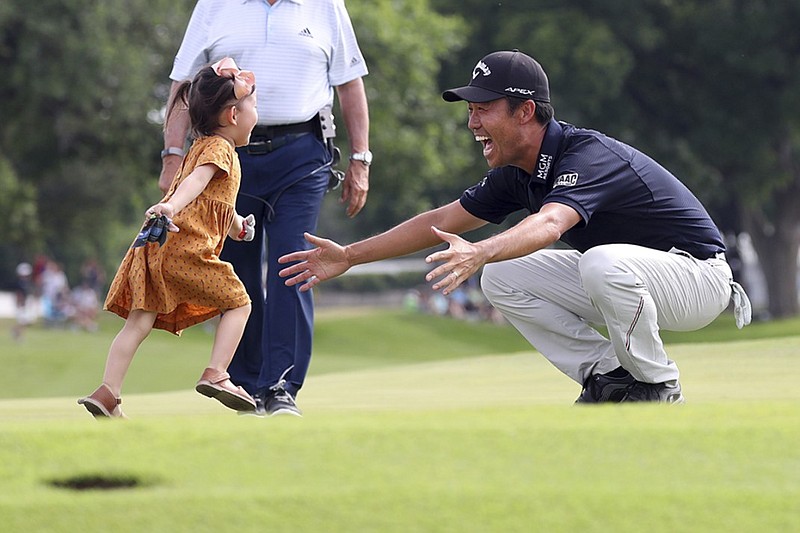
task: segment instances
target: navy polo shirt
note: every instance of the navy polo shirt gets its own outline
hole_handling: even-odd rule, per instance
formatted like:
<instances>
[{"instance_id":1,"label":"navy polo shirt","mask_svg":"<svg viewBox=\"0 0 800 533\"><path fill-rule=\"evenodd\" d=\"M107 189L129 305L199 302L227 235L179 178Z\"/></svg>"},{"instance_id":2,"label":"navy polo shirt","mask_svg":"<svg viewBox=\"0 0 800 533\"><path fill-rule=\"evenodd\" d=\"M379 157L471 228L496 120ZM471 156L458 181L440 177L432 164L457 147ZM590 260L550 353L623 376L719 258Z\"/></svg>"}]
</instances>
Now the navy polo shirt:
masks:
<instances>
[{"instance_id":1,"label":"navy polo shirt","mask_svg":"<svg viewBox=\"0 0 800 533\"><path fill-rule=\"evenodd\" d=\"M667 252L674 247L704 260L725 249L720 232L701 203L686 186L667 170L645 154L619 141L595 131L552 120L548 126L533 175L513 166L492 169L479 183L465 191L460 198L461 205L472 215L492 223L501 223L509 214L523 209L536 214L544 204L555 202L570 206L580 214L582 221L562 235L561 240L581 252L598 245L616 243L634 244Z\"/></svg>"}]
</instances>

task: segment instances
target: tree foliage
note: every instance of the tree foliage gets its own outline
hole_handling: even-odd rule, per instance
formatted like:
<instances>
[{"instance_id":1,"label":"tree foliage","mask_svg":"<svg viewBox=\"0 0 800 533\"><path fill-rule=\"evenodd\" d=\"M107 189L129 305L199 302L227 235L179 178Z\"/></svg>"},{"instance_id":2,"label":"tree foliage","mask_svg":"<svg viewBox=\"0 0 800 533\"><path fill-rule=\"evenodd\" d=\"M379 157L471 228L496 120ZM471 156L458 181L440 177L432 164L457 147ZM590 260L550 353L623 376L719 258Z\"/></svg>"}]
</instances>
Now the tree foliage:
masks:
<instances>
[{"instance_id":1,"label":"tree foliage","mask_svg":"<svg viewBox=\"0 0 800 533\"><path fill-rule=\"evenodd\" d=\"M0 219L0 233L3 237L0 247L3 258L8 258L6 268L10 270L15 265L11 260L18 250L22 257L31 257L37 246L36 236L39 232L39 219L36 208L35 196L36 190L31 184L20 181L14 171L10 163L0 154L0 211L3 215Z\"/></svg>"},{"instance_id":2,"label":"tree foliage","mask_svg":"<svg viewBox=\"0 0 800 533\"><path fill-rule=\"evenodd\" d=\"M797 260L800 243L800 70L800 1L734 0L673 1L669 0L577 0L568 3L543 0L485 3L474 0L436 0L436 7L445 12L467 16L471 23L470 44L443 69L445 84L454 83L455 67L462 73L490 50L518 48L538 58L549 74L557 117L609 133L644 150L669 167L699 195L724 231L749 232L767 277L771 315L786 316L798 314Z\"/></svg>"},{"instance_id":3,"label":"tree foliage","mask_svg":"<svg viewBox=\"0 0 800 533\"><path fill-rule=\"evenodd\" d=\"M9 162L19 183L36 189L35 202L39 224L26 224L25 233L29 245L7 254L1 267L7 271L11 262L29 258L32 251L47 252L66 264L73 274L83 259L90 256L106 258L109 267L120 259L109 257L107 236L116 227L139 219L143 197L151 200L158 195L155 183L160 145L160 124L151 117L163 104L168 72L192 3L161 0L130 0L124 3L77 0L6 0L0 8L0 68L5 74L0 80L3 97L0 101L0 112L4 118L0 131L0 152Z\"/></svg>"},{"instance_id":4,"label":"tree foliage","mask_svg":"<svg viewBox=\"0 0 800 533\"><path fill-rule=\"evenodd\" d=\"M327 201L319 232L346 241L380 231L422 210L448 202L484 175L486 164L466 127L466 105L443 103L440 90L467 83L474 63L491 50L518 48L538 58L549 74L557 118L604 131L646 151L670 168L700 196L724 230L750 233L768 277L771 312L778 317L797 313L796 261L800 239L800 42L800 1L736 0L572 0L508 0L490 3L472 0L346 0L371 74L365 79L371 114L371 147L375 153L368 204L356 220L346 220L338 203ZM73 276L84 258L95 255L113 270L140 219L142 207L160 196L156 185L162 139L159 112L166 100L170 67L195 1L191 0L129 0L123 3L98 0L6 0L0 4L0 86L4 98L0 99L0 206L5 212L0 229L7 238L0 246L0 281L11 280L14 263L42 251L57 257Z\"/></svg>"},{"instance_id":5,"label":"tree foliage","mask_svg":"<svg viewBox=\"0 0 800 533\"><path fill-rule=\"evenodd\" d=\"M467 160L471 139L465 126L466 117L463 111L444 104L437 84L441 60L461 48L464 38L464 25L458 18L439 15L432 10L427 0L376 0L368 2L350 0L347 4L359 42L371 73L364 78L368 99L371 125L370 143L376 159L370 170L370 190L366 207L354 222L343 220L341 206L326 211L320 224L320 232L333 238L348 241L385 229L415 214L452 199L471 182L452 170L463 167ZM343 149L348 146L343 137L337 142Z\"/></svg>"},{"instance_id":6,"label":"tree foliage","mask_svg":"<svg viewBox=\"0 0 800 533\"><path fill-rule=\"evenodd\" d=\"M14 263L42 250L60 260L73 278L84 258L99 256L110 271L114 269L140 218L143 206L159 198L156 181L162 138L158 114L166 99L170 69L195 1L131 0L124 3L78 0L9 0L0 5L0 67L5 72L0 81L4 96L0 110L7 119L0 127L0 156L5 155L9 166L0 187L31 188L37 193L30 203L38 212L39 227L27 226L25 233L32 246L14 249L0 261L0 279L9 279ZM346 221L340 207L328 215L322 230L334 236L362 236L430 206L459 178L447 172L447 166L462 157L466 131L459 137L452 134L463 121L457 110L439 104L436 80L440 59L458 47L464 35L457 19L435 14L425 0L381 0L374 2L353 1L347 3L372 74L366 79L372 122L372 148L376 154L369 205L356 221ZM345 138L338 143L346 149Z\"/></svg>"},{"instance_id":7,"label":"tree foliage","mask_svg":"<svg viewBox=\"0 0 800 533\"><path fill-rule=\"evenodd\" d=\"M626 87L626 95L639 105L638 124L657 124L663 138L675 141L657 146L661 153L689 163L696 171L690 180L706 197L722 226L734 232L746 231L751 235L767 277L770 313L778 317L798 314L797 261L800 244L800 135L800 36L795 29L800 21L800 1L781 2L716 0L704 2L645 2L636 5L650 24L650 33L659 37L648 46L628 37L632 23L621 23L622 2L592 3L596 13L608 21L609 27L636 57L636 68Z\"/></svg>"}]
</instances>

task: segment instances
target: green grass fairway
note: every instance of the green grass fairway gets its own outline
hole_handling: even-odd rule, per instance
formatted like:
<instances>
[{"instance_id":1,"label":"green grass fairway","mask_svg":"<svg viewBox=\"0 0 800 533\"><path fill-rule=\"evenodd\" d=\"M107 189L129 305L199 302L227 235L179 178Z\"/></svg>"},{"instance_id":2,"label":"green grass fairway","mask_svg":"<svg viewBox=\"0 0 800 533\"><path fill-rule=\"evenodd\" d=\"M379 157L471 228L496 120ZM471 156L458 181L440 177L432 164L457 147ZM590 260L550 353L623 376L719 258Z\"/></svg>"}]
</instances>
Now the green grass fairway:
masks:
<instances>
[{"instance_id":1,"label":"green grass fairway","mask_svg":"<svg viewBox=\"0 0 800 533\"><path fill-rule=\"evenodd\" d=\"M305 417L242 418L191 390L210 350L210 337L201 330L190 331L180 340L156 335L133 365L141 368L126 388L124 408L132 420L95 422L74 400L97 386L108 343L121 322L105 322L100 335L32 330L25 344L0 343L7 370L0 402L0 530L12 532L257 532L266 531L333 532L800 532L800 336L760 336L758 324L747 337L734 330L714 342L681 338L667 348L682 369L685 406L641 405L572 406L580 389L505 328L375 311L363 314L321 316L313 371L299 399ZM56 484L90 478L131 483L135 486L110 490L72 490Z\"/></svg>"}]
</instances>

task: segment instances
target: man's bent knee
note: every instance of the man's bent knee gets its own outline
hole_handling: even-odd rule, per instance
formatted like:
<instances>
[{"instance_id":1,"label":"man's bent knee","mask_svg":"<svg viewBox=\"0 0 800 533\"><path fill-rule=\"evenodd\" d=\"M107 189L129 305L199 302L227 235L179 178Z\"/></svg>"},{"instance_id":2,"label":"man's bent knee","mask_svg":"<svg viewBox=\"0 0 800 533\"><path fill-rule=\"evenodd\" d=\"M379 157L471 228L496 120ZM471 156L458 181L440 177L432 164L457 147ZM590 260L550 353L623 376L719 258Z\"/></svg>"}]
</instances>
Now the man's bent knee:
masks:
<instances>
[{"instance_id":1,"label":"man's bent knee","mask_svg":"<svg viewBox=\"0 0 800 533\"><path fill-rule=\"evenodd\" d=\"M600 245L592 248L583 253L578 264L581 281L585 291L591 296L601 293L607 289L608 281L608 275L611 273L619 273L622 268L620 261L620 255L614 250L614 246L610 245Z\"/></svg>"}]
</instances>

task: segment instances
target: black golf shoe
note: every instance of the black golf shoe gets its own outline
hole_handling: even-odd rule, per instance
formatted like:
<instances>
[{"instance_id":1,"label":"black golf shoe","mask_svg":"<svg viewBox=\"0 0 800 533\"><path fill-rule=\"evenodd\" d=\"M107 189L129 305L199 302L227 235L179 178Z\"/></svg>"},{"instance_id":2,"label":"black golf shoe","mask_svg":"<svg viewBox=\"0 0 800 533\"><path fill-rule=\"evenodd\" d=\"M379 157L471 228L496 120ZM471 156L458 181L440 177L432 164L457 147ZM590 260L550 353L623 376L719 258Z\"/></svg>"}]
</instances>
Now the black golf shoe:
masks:
<instances>
[{"instance_id":1,"label":"black golf shoe","mask_svg":"<svg viewBox=\"0 0 800 533\"><path fill-rule=\"evenodd\" d=\"M685 400L682 394L680 383L677 381L675 386L669 386L664 383L649 384L637 381L629 387L621 402L654 402L672 404L684 404Z\"/></svg>"},{"instance_id":2,"label":"black golf shoe","mask_svg":"<svg viewBox=\"0 0 800 533\"><path fill-rule=\"evenodd\" d=\"M635 379L628 371L621 367L605 374L595 374L590 376L585 382L582 392L575 402L576 404L585 403L619 403L625 398L629 387L636 383Z\"/></svg>"}]
</instances>

